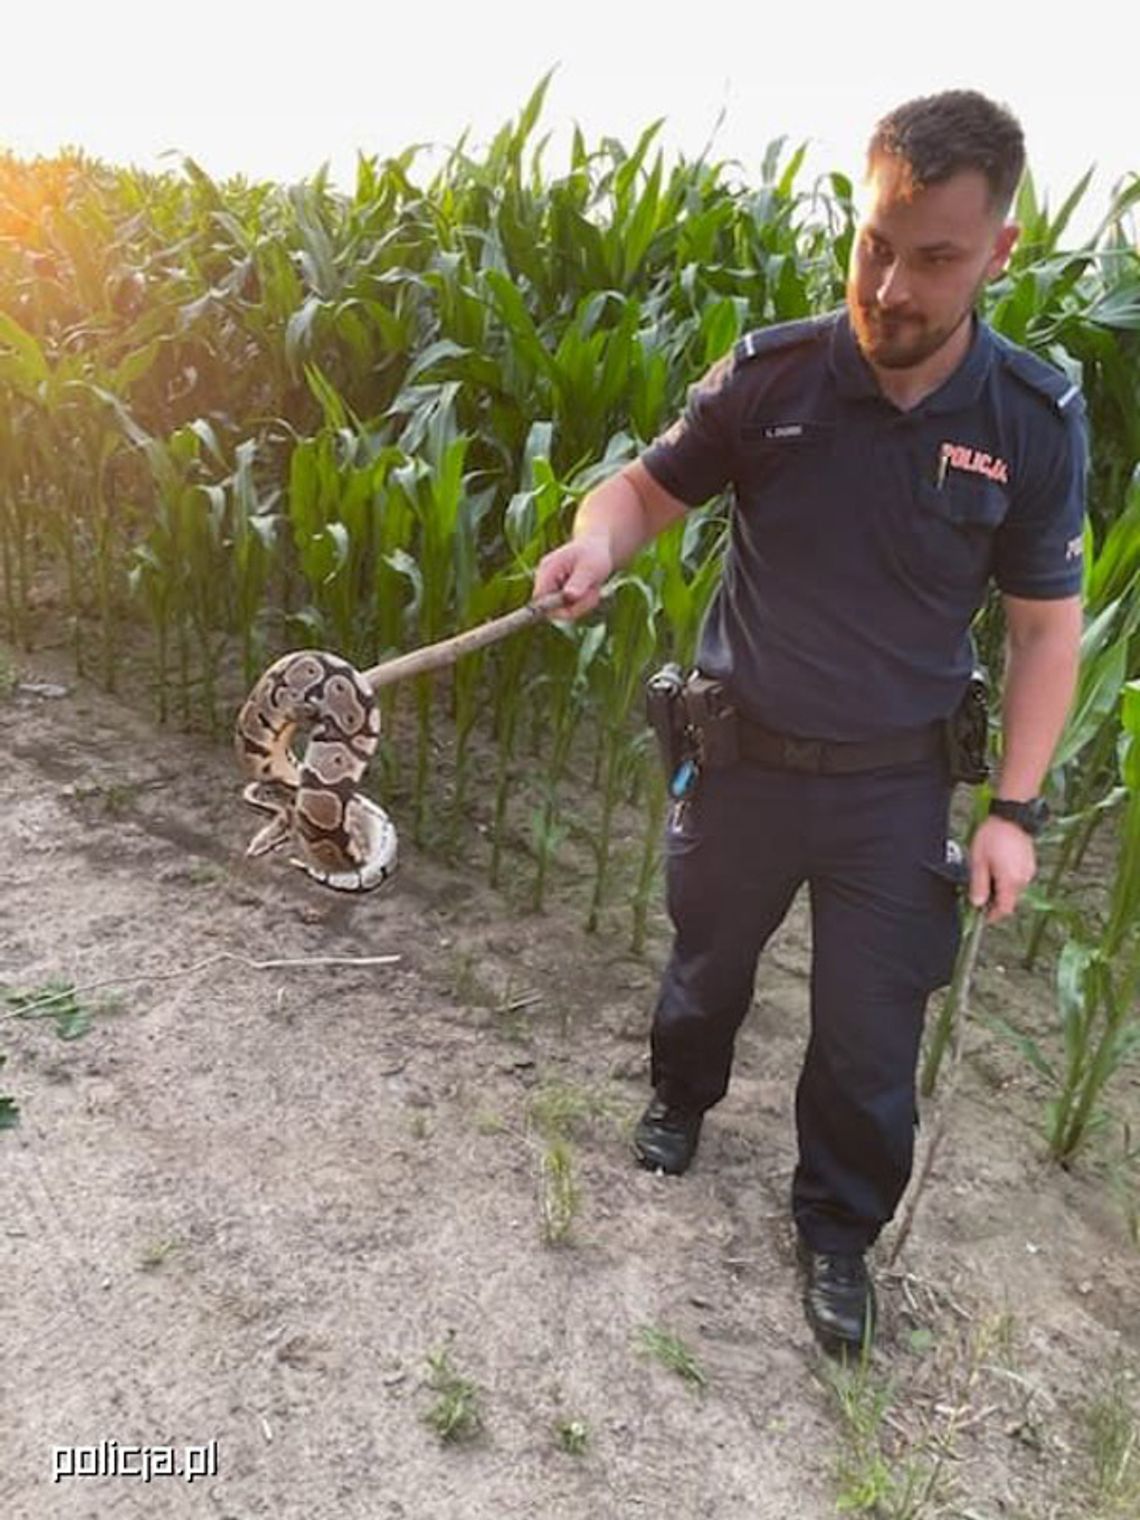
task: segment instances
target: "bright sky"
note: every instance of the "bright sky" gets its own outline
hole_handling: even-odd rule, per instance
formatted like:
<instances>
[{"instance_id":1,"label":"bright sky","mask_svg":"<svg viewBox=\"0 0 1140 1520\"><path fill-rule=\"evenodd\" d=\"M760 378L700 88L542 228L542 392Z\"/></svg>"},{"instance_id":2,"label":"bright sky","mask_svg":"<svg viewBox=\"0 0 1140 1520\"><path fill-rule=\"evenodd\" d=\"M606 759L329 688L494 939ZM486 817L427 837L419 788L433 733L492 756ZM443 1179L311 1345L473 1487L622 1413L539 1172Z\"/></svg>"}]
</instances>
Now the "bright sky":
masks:
<instances>
[{"instance_id":1,"label":"bright sky","mask_svg":"<svg viewBox=\"0 0 1140 1520\"><path fill-rule=\"evenodd\" d=\"M0 147L28 156L74 144L107 161L160 169L164 149L189 153L213 174L289 180L306 176L327 160L340 184L351 185L357 149L386 156L419 141L452 145L467 126L477 147L520 109L543 73L557 65L542 121L554 137L544 162L548 173L564 169L570 122L579 122L590 144L609 134L631 145L651 120L665 116L664 148L697 157L724 111L713 150L754 174L768 142L778 136L812 144L808 172L836 168L858 177L863 144L877 116L904 99L946 87L976 87L1009 105L1023 122L1036 181L1055 208L1088 167L1098 166L1079 232L1099 220L1115 180L1140 167L1139 26L1135 4L1090 0L1062 15L1025 0L911 0L910 6L812 0L776 7L745 0L695 0L677 7L637 0L577 0L572 4L491 0L370 0L366 6L335 0L298 7L261 0L56 0L55 4L10 0L2 30L5 65L0 101Z\"/></svg>"}]
</instances>

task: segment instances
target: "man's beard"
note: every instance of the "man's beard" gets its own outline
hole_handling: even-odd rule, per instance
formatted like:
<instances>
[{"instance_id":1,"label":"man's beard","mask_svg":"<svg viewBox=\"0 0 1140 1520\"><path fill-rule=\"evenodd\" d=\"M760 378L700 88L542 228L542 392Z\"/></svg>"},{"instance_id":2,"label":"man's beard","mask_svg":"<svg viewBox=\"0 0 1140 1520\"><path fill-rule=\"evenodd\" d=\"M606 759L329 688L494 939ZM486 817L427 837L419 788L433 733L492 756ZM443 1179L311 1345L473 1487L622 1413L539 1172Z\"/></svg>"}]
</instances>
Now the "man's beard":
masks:
<instances>
[{"instance_id":1,"label":"man's beard","mask_svg":"<svg viewBox=\"0 0 1140 1520\"><path fill-rule=\"evenodd\" d=\"M922 363L940 350L961 328L963 323L972 319L978 301L987 283L984 275L976 284L967 303L955 320L936 327L928 326L923 317L882 313L876 301L863 302L858 299L853 282L848 285L847 302L852 328L862 353L872 365L888 370L912 368Z\"/></svg>"},{"instance_id":2,"label":"man's beard","mask_svg":"<svg viewBox=\"0 0 1140 1520\"><path fill-rule=\"evenodd\" d=\"M971 303L951 325L928 327L923 318L881 313L876 306L852 302L849 307L853 331L863 355L871 364L884 369L906 369L916 367L936 353L958 332L963 322L969 320L974 310Z\"/></svg>"}]
</instances>

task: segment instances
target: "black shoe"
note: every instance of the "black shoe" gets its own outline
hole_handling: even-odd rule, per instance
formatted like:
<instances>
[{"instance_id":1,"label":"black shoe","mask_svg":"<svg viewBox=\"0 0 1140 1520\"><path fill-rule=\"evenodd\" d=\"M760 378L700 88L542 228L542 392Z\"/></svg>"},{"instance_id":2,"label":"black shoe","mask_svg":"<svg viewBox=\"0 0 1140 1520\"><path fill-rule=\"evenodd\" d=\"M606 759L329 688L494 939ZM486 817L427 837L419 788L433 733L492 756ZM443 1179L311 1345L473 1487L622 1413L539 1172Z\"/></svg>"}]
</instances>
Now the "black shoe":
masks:
<instances>
[{"instance_id":1,"label":"black shoe","mask_svg":"<svg viewBox=\"0 0 1140 1520\"><path fill-rule=\"evenodd\" d=\"M824 1253L812 1251L801 1239L799 1246L799 1258L804 1274L804 1307L808 1322L824 1351L835 1357L858 1356L871 1346L876 1322L876 1303L874 1290L862 1253Z\"/></svg>"},{"instance_id":2,"label":"black shoe","mask_svg":"<svg viewBox=\"0 0 1140 1520\"><path fill-rule=\"evenodd\" d=\"M703 1117L702 1113L669 1105L656 1095L635 1127L633 1139L634 1152L643 1167L679 1176L689 1167L697 1148Z\"/></svg>"}]
</instances>

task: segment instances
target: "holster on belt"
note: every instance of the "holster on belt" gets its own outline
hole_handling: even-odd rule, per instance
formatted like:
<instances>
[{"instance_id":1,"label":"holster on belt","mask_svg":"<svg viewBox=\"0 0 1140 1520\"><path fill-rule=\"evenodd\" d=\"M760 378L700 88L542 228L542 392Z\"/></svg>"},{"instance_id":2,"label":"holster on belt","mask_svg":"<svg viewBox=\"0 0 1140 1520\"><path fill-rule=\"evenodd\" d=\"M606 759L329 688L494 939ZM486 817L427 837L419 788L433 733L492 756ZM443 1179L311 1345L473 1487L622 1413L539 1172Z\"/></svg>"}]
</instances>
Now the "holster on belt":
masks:
<instances>
[{"instance_id":1,"label":"holster on belt","mask_svg":"<svg viewBox=\"0 0 1140 1520\"><path fill-rule=\"evenodd\" d=\"M734 764L740 757L738 716L723 682L695 671L686 680L682 697L688 731L692 737L693 750L698 764L705 769L716 769Z\"/></svg>"},{"instance_id":2,"label":"holster on belt","mask_svg":"<svg viewBox=\"0 0 1140 1520\"><path fill-rule=\"evenodd\" d=\"M680 666L675 663L669 663L653 674L646 683L646 716L654 732L666 779L671 780L689 753L688 740L685 731L685 714L682 700L685 678Z\"/></svg>"},{"instance_id":3,"label":"holster on belt","mask_svg":"<svg viewBox=\"0 0 1140 1520\"><path fill-rule=\"evenodd\" d=\"M729 766L739 758L739 749L736 711L729 700L723 683L695 671L686 677L679 666L671 663L663 667L648 679L646 686L646 714L655 734L667 778L673 778L685 761L694 762L701 770Z\"/></svg>"},{"instance_id":4,"label":"holster on belt","mask_svg":"<svg viewBox=\"0 0 1140 1520\"><path fill-rule=\"evenodd\" d=\"M954 712L945 720L943 730L947 761L952 781L977 784L987 779L989 772L987 755L988 743L988 683L985 671L979 667L974 670L962 698Z\"/></svg>"}]
</instances>

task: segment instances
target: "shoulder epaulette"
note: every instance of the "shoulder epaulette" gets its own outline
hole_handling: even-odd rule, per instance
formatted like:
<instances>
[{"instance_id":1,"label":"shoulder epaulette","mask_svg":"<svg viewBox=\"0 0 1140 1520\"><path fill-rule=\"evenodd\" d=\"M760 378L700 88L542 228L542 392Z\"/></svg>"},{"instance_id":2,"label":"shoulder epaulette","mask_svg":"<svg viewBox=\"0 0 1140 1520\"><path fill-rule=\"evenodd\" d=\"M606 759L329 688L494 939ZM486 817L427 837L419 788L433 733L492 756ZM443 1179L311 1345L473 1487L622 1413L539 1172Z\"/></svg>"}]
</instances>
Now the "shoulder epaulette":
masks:
<instances>
[{"instance_id":1,"label":"shoulder epaulette","mask_svg":"<svg viewBox=\"0 0 1140 1520\"><path fill-rule=\"evenodd\" d=\"M1080 387L1061 371L1028 351L1012 344L1005 340L1000 340L999 350L1004 365L1021 383L1047 401L1057 412L1064 413L1081 395Z\"/></svg>"},{"instance_id":2,"label":"shoulder epaulette","mask_svg":"<svg viewBox=\"0 0 1140 1520\"><path fill-rule=\"evenodd\" d=\"M733 352L737 363L745 362L764 354L768 354L809 342L818 337L827 318L810 318L776 324L770 327L753 329L742 336L735 345Z\"/></svg>"}]
</instances>

